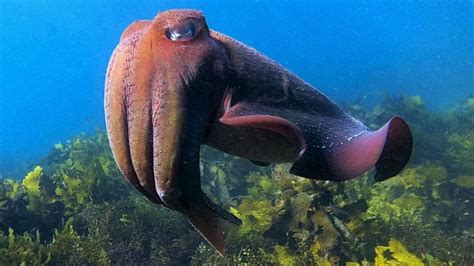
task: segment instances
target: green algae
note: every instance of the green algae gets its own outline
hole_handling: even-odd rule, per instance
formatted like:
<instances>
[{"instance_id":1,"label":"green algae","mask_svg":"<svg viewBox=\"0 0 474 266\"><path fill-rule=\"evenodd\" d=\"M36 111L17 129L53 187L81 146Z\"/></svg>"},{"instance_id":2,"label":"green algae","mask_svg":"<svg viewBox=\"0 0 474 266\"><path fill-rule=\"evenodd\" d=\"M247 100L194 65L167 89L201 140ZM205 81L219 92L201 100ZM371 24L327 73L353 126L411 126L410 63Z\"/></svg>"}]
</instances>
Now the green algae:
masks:
<instances>
[{"instance_id":1,"label":"green algae","mask_svg":"<svg viewBox=\"0 0 474 266\"><path fill-rule=\"evenodd\" d=\"M34 197L39 196L40 190L40 178L42 174L43 169L39 166L36 166L33 171L32 171L26 175L22 182L22 185L26 192L29 196Z\"/></svg>"},{"instance_id":2,"label":"green algae","mask_svg":"<svg viewBox=\"0 0 474 266\"><path fill-rule=\"evenodd\" d=\"M100 131L92 136L81 135L65 143L57 144L46 158L38 163L22 180L0 179L0 264L37 265L65 264L104 265L117 264L270 265L420 265L473 264L474 237L473 148L473 127L474 107L471 97L448 112L440 113L430 112L418 96L385 97L382 103L370 110L361 103L349 105L348 110L368 124L377 128L395 113L407 119L412 127L415 141L415 154L409 165L401 174L384 182L375 184L370 175L343 183L317 181L301 178L288 174L289 164L258 168L245 160L222 154L209 148L202 148L201 171L205 193L244 221L241 227L227 225L227 255L222 257L206 244L181 215L150 203L126 184L114 163L105 133Z\"/></svg>"},{"instance_id":3,"label":"green algae","mask_svg":"<svg viewBox=\"0 0 474 266\"><path fill-rule=\"evenodd\" d=\"M474 176L460 176L453 179L452 178L452 182L460 186L468 188L474 188Z\"/></svg>"},{"instance_id":4,"label":"green algae","mask_svg":"<svg viewBox=\"0 0 474 266\"><path fill-rule=\"evenodd\" d=\"M388 246L378 246L375 248L376 252L375 265L403 265L422 266L424 265L421 259L416 256L408 251L400 242L395 239L390 239Z\"/></svg>"}]
</instances>

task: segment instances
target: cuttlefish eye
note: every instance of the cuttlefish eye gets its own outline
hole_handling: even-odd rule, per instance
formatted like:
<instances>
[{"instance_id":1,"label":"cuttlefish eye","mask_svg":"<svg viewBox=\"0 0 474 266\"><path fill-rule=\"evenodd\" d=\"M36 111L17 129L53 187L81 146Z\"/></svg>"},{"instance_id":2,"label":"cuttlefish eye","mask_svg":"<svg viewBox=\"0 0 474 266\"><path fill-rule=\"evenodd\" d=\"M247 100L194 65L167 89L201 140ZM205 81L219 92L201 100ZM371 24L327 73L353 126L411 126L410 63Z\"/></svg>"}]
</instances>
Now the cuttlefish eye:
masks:
<instances>
[{"instance_id":1,"label":"cuttlefish eye","mask_svg":"<svg viewBox=\"0 0 474 266\"><path fill-rule=\"evenodd\" d=\"M167 38L173 41L188 41L194 38L197 34L197 28L195 22L191 21L187 21L187 22L180 24L181 25L172 26L166 29L165 34Z\"/></svg>"}]
</instances>

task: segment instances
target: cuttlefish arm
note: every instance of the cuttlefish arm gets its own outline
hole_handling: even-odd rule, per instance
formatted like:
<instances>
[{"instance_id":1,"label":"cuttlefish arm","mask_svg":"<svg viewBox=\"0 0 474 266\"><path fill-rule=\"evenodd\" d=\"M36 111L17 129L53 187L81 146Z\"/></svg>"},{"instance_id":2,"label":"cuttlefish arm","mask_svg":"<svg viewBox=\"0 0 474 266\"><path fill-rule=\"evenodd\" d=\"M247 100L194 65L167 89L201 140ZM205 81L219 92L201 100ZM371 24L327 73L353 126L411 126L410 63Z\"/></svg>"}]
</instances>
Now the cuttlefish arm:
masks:
<instances>
[{"instance_id":1,"label":"cuttlefish arm","mask_svg":"<svg viewBox=\"0 0 474 266\"><path fill-rule=\"evenodd\" d=\"M346 113L319 91L279 65L251 48L231 38L215 31L210 34L225 45L230 54L235 72L222 101L218 120L207 140L208 144L232 154L260 162L293 162L290 173L307 178L329 180L346 180L359 176L372 167L376 169L375 180L380 181L398 174L406 165L410 157L412 149L412 137L408 125L399 117L394 117L378 130L372 132L364 125Z\"/></svg>"},{"instance_id":2,"label":"cuttlefish arm","mask_svg":"<svg viewBox=\"0 0 474 266\"><path fill-rule=\"evenodd\" d=\"M225 82L230 61L222 44L211 38L205 20L200 12L192 11L170 11L158 14L152 21L138 21L130 25L124 32L109 62L105 87L105 102L106 124L113 155L122 174L135 188L154 202L183 213L191 223L219 252L224 253L224 235L221 225L221 218L240 225L240 220L208 199L201 189L199 165L199 151L209 125L218 109L220 100L225 90Z\"/></svg>"}]
</instances>

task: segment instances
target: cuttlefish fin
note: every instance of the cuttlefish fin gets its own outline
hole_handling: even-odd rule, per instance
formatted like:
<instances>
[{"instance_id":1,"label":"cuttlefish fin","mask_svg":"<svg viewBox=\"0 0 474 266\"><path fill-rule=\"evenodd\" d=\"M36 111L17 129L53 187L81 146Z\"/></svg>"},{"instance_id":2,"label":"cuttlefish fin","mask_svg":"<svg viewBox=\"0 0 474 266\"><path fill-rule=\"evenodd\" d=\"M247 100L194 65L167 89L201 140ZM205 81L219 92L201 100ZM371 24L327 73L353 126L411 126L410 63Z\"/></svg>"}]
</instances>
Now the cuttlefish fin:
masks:
<instances>
[{"instance_id":1,"label":"cuttlefish fin","mask_svg":"<svg viewBox=\"0 0 474 266\"><path fill-rule=\"evenodd\" d=\"M211 201L210 199L203 195L202 199L196 202L192 203L189 209L185 214L185 215L191 224L221 255L225 255L225 250L224 231L222 226L221 218L235 224L240 225L242 224L241 220L232 214Z\"/></svg>"}]
</instances>

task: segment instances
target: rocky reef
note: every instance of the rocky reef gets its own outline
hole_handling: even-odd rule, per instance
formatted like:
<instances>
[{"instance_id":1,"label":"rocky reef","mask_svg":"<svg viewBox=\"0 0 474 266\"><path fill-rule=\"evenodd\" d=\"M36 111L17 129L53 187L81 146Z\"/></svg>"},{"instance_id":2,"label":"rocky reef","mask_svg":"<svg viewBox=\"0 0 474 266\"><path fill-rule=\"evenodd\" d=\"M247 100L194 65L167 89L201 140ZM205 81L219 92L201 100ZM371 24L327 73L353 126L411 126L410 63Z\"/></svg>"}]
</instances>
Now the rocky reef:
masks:
<instances>
[{"instance_id":1,"label":"rocky reef","mask_svg":"<svg viewBox=\"0 0 474 266\"><path fill-rule=\"evenodd\" d=\"M22 180L3 178L0 182L0 265L79 265L142 264L169 265L235 264L252 265L474 265L474 180L474 98L470 97L451 110L444 112L430 112L418 96L386 96L381 104L368 108L361 102L347 103L345 109L375 129L394 114L404 117L413 128L415 144L414 155L408 167L400 175L380 183L374 183L371 172L358 179L342 183L309 180L288 174L288 165L257 167L247 161L223 154L209 148L202 148L203 158L201 164L204 191L213 199L244 221L242 226L227 225L228 254L222 257L211 248L205 242L180 215L149 202L126 184L113 161L105 132L99 131L93 136L81 135L65 143L55 145L49 155L32 168Z\"/></svg>"}]
</instances>

